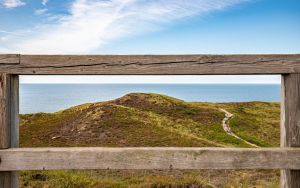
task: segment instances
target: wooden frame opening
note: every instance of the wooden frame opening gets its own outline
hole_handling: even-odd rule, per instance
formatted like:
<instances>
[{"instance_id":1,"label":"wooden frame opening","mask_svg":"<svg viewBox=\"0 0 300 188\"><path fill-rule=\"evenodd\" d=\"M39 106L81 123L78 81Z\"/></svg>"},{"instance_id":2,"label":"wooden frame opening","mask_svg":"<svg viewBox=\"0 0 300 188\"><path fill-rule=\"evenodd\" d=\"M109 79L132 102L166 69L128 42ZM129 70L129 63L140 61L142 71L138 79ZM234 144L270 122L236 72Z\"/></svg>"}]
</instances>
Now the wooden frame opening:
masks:
<instances>
[{"instance_id":1,"label":"wooden frame opening","mask_svg":"<svg viewBox=\"0 0 300 188\"><path fill-rule=\"evenodd\" d=\"M120 55L99 56L93 55L25 55L5 54L0 56L0 187L10 188L18 186L18 179L16 171L26 170L75 169L198 169L282 169L281 186L287 188L300 188L300 55L296 54L290 55L158 55L139 55ZM18 148L19 128L18 111L19 106L18 97L19 91L18 75L68 75L238 75L261 74L282 74L281 129L281 148L255 148L251 149L233 148L98 148Z\"/></svg>"}]
</instances>

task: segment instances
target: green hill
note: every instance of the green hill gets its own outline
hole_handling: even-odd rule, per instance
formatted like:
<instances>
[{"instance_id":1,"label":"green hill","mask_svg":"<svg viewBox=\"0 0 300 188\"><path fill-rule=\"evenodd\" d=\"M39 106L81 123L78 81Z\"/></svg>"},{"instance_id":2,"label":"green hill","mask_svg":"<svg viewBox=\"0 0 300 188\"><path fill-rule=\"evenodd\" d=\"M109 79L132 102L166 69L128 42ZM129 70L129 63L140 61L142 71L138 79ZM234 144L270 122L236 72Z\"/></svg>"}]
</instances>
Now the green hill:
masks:
<instances>
[{"instance_id":1,"label":"green hill","mask_svg":"<svg viewBox=\"0 0 300 188\"><path fill-rule=\"evenodd\" d=\"M112 101L81 105L54 113L42 113L21 115L20 138L20 147L73 146L108 146L112 147L141 146L176 146L181 147L185 146L202 147L253 147L242 140L243 139L259 146L279 146L279 104L275 103L252 102L244 103L191 103L167 96L156 94L132 93ZM123 171L50 171L48 172L24 172L22 176L22 187L36 187L53 187L169 187L187 187L191 186L200 187L219 185L223 186L243 182L248 185L272 186L278 184L278 171L209 171L211 179L207 177L206 171L172 171L167 174L162 171L127 172L123 174ZM229 123L233 132L242 139L238 139L228 134L223 130L222 121L225 115L220 108L230 111L233 115ZM230 176L230 180L220 181L223 177ZM247 178L236 178L242 174Z\"/></svg>"}]
</instances>

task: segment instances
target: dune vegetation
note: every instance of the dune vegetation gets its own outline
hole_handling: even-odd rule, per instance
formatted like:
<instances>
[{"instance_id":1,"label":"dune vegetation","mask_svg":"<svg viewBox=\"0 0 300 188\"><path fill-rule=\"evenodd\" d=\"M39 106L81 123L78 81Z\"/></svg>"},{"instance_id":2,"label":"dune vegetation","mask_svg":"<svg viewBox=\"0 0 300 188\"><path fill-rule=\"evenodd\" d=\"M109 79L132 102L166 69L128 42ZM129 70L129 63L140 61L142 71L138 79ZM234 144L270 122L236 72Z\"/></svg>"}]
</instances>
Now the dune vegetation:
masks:
<instances>
[{"instance_id":1,"label":"dune vegetation","mask_svg":"<svg viewBox=\"0 0 300 188\"><path fill-rule=\"evenodd\" d=\"M234 115L229 122L232 131L241 138L260 147L275 147L279 145L279 128L280 110L279 103L256 102L234 103L219 103L187 102L164 95L139 93L132 93L115 100L104 102L85 104L54 113L21 114L20 141L20 147L44 147L51 146L55 147L74 146L132 147L145 146L210 147L253 147L242 140L229 135L223 130L222 123L225 114L220 109L225 109ZM279 187L279 171L245 170L234 171L230 170L218 170L180 171L176 170L162 171L155 170L149 171L120 171L112 170L106 171L96 170L74 171L26 171L21 173L21 187Z\"/></svg>"}]
</instances>

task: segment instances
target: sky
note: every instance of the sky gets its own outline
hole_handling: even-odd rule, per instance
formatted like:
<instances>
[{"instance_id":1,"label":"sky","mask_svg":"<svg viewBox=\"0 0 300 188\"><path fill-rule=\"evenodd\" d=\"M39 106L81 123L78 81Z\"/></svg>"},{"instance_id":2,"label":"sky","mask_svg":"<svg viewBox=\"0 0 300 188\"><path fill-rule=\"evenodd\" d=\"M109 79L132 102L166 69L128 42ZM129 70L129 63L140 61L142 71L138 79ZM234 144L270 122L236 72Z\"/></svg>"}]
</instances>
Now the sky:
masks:
<instances>
[{"instance_id":1,"label":"sky","mask_svg":"<svg viewBox=\"0 0 300 188\"><path fill-rule=\"evenodd\" d=\"M44 76L21 76L20 82L24 84L28 83L33 84L37 84L42 83L46 84L50 83L59 84L71 84L75 83L84 84L98 84L96 83L110 84L170 84L217 84L262 84L266 83L271 84L280 84L280 76L274 76L258 75L254 76L244 75L230 76L226 75L208 76L201 76L191 75L187 76L183 75L153 76L133 76L135 75L127 76L109 76L104 76Z\"/></svg>"},{"instance_id":2,"label":"sky","mask_svg":"<svg viewBox=\"0 0 300 188\"><path fill-rule=\"evenodd\" d=\"M56 0L0 0L0 53L43 54L292 54L300 52L300 0L295 0L68 0L64 1ZM44 80L44 82L56 82L60 79L63 83L69 78L61 77L21 77L21 82L28 83L38 80ZM246 82L273 83L275 79L280 82L279 75L269 77L256 77L240 78ZM211 77L198 78L194 77L187 79L191 82L210 82ZM78 77L78 80L84 79L88 82L92 82L96 78L84 77ZM173 77L172 82L181 82L182 77ZM235 77L228 80L230 82L241 81ZM225 79L220 77L214 82L221 82ZM125 77L120 80L131 80ZM75 79L69 79L71 83Z\"/></svg>"}]
</instances>

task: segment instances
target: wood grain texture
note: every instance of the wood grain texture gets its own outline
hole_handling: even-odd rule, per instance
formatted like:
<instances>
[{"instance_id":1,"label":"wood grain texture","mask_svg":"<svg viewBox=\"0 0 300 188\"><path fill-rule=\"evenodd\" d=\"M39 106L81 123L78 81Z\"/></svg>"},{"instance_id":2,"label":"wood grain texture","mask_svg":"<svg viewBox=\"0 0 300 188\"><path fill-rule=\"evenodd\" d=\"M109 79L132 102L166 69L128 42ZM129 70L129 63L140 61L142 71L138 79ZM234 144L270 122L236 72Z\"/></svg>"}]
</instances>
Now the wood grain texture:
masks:
<instances>
[{"instance_id":1,"label":"wood grain texture","mask_svg":"<svg viewBox=\"0 0 300 188\"><path fill-rule=\"evenodd\" d=\"M0 149L5 149L10 147L10 134L9 115L9 106L10 102L9 98L10 90L10 75L6 74L0 73Z\"/></svg>"},{"instance_id":2,"label":"wood grain texture","mask_svg":"<svg viewBox=\"0 0 300 188\"><path fill-rule=\"evenodd\" d=\"M281 114L281 147L293 147L300 148L300 74L289 74L282 76L282 91ZM300 170L282 170L281 173L281 188L300 188Z\"/></svg>"},{"instance_id":3,"label":"wood grain texture","mask_svg":"<svg viewBox=\"0 0 300 188\"><path fill-rule=\"evenodd\" d=\"M5 54L1 55L0 53L0 65L3 64L1 65L6 64L19 64L20 62L20 55L16 54Z\"/></svg>"},{"instance_id":4,"label":"wood grain texture","mask_svg":"<svg viewBox=\"0 0 300 188\"><path fill-rule=\"evenodd\" d=\"M17 147L18 133L17 135L18 128L17 130L18 124L18 113L15 109L18 108L18 100L16 100L16 95L19 91L18 90L18 76L5 74L6 73L0 73L0 150L13 147ZM0 172L0 187L11 188L18 188L18 176L17 172L7 171L5 172Z\"/></svg>"},{"instance_id":5,"label":"wood grain texture","mask_svg":"<svg viewBox=\"0 0 300 188\"><path fill-rule=\"evenodd\" d=\"M0 74L0 150L4 148L4 149L9 148L10 144L10 131L8 115L10 114L8 112L9 100L10 82L9 75L1 73ZM11 172L0 172L0 187L6 187L10 188L12 183L12 176Z\"/></svg>"},{"instance_id":6,"label":"wood grain texture","mask_svg":"<svg viewBox=\"0 0 300 188\"><path fill-rule=\"evenodd\" d=\"M10 148L18 148L19 146L19 76L17 75L11 75L10 78L10 97L9 95L10 105L9 103L10 110L9 119L11 135L10 136ZM11 175L11 188L18 188L19 186L19 176L18 172L14 171L12 171L8 173L12 174Z\"/></svg>"},{"instance_id":7,"label":"wood grain texture","mask_svg":"<svg viewBox=\"0 0 300 188\"><path fill-rule=\"evenodd\" d=\"M17 75L11 75L10 84L10 94L9 98L10 102L10 115L9 120L10 118L11 138L11 142L10 147L13 148L19 147L19 76Z\"/></svg>"},{"instance_id":8,"label":"wood grain texture","mask_svg":"<svg viewBox=\"0 0 300 188\"><path fill-rule=\"evenodd\" d=\"M205 75L210 74L214 75L243 74L272 74L295 73L300 73L300 55L297 54L293 55L20 55L20 64L12 65L6 64L0 65L0 72L5 72L13 74L43 74L56 75L60 74L65 75L113 75L170 75L174 74L183 75Z\"/></svg>"},{"instance_id":9,"label":"wood grain texture","mask_svg":"<svg viewBox=\"0 0 300 188\"><path fill-rule=\"evenodd\" d=\"M2 150L0 152L1 161L0 166L0 171L15 170L42 170L65 169L300 169L300 149L261 148L259 149L223 148L133 148L75 148L22 148Z\"/></svg>"}]
</instances>

